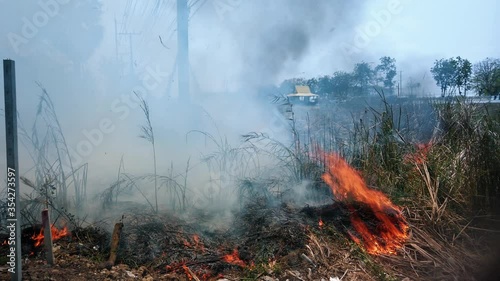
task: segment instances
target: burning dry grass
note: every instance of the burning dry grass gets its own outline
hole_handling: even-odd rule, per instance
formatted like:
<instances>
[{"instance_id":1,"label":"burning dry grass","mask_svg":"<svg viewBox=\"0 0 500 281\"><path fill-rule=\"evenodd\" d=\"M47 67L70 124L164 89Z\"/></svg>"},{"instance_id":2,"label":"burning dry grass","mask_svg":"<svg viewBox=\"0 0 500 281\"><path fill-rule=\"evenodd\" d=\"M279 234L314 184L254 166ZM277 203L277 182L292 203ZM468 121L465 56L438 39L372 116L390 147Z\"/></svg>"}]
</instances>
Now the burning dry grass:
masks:
<instances>
[{"instance_id":1,"label":"burning dry grass","mask_svg":"<svg viewBox=\"0 0 500 281\"><path fill-rule=\"evenodd\" d=\"M372 255L360 245L351 242L346 232L350 228L349 220L339 214L348 210L341 204L334 204L334 206L325 206L315 209L315 215L322 214L324 223L323 227L308 234L308 242L302 250L309 263L306 275L302 275L303 280L319 280L320 277L333 276L342 276L344 280L478 280L474 278L482 266L481 262L488 248L480 241L476 241L472 235L468 236L469 231L464 228L463 221L449 216L444 216L444 223L463 230L462 236L453 238L444 233L443 229L429 222L428 218L429 214L416 204L404 208L404 212L409 228L408 239L395 254L386 254ZM313 279L308 279L307 275L308 271L312 273Z\"/></svg>"},{"instance_id":2,"label":"burning dry grass","mask_svg":"<svg viewBox=\"0 0 500 281\"><path fill-rule=\"evenodd\" d=\"M235 219L223 229L208 231L197 224L196 216L182 219L168 214L129 214L124 217L124 228L118 262L127 264L133 268L144 266L166 278L186 278L190 280L216 280L223 276L231 280L240 280L244 277L256 280L265 277L269 280L287 278L291 280L327 280L331 277L337 277L343 280L402 280L406 278L413 280L473 280L472 274L477 261L477 254L466 250L473 239L469 237L467 229L458 237L451 239L445 233L445 229L429 222L429 211L425 211L416 204L402 209L409 227L408 240L392 255L371 255L362 244L353 243L349 234L357 231L352 222L352 213L356 212L361 220L368 225L377 223L372 209L364 204L335 202L326 206L304 208L291 204L277 204L263 199L254 201L236 212ZM73 238L86 248L94 249L86 252L80 250L74 254L90 256L107 250L96 247L99 237L92 229L73 230ZM461 228L463 221L448 215L443 217L443 222L449 227ZM317 225L321 219L323 226Z\"/></svg>"},{"instance_id":3,"label":"burning dry grass","mask_svg":"<svg viewBox=\"0 0 500 281\"><path fill-rule=\"evenodd\" d=\"M146 265L169 274L175 274L184 273L194 279L208 280L209 276L213 277L232 270L241 270L252 271L257 263L266 262L283 257L303 246L306 240L304 221L299 220L300 215L292 213L284 207L272 207L265 204L256 206L249 205L230 222L225 229L217 229L209 231L203 228L192 218L181 219L167 214L156 215L148 214L141 215L135 214L124 217L123 244L118 256L121 262L134 266Z\"/></svg>"},{"instance_id":4,"label":"burning dry grass","mask_svg":"<svg viewBox=\"0 0 500 281\"><path fill-rule=\"evenodd\" d=\"M67 236L70 236L71 234L66 226L61 229L56 228L53 224L51 227L52 240L55 241ZM44 229L42 228L38 234L35 234L30 238L35 241L35 242L34 246L37 247L43 244L44 240Z\"/></svg>"},{"instance_id":5,"label":"burning dry grass","mask_svg":"<svg viewBox=\"0 0 500 281\"><path fill-rule=\"evenodd\" d=\"M407 238L408 225L399 207L393 204L386 195L379 191L368 188L358 171L349 166L348 163L337 154L333 153L327 154L323 153L329 171L323 175L323 179L331 188L333 193L338 200L364 205L373 213L372 220L375 224L375 228L370 229L368 224L362 220L356 209L349 205L351 222L358 235L349 233L352 239L366 248L369 253L374 254L394 254L398 248L400 248Z\"/></svg>"},{"instance_id":6,"label":"burning dry grass","mask_svg":"<svg viewBox=\"0 0 500 281\"><path fill-rule=\"evenodd\" d=\"M313 151L314 144L312 138L300 138L300 132L293 126L294 144L289 147L258 134L245 136L247 141L269 141L261 146L251 146L251 154L260 152L262 147L268 148L267 155L276 155L282 174L272 180L243 178L233 191L239 191L239 205L234 207L231 220L223 220L219 213L189 208L182 203L183 214L159 212L155 214L135 212L124 216L124 226L117 261L132 267L145 266L166 278L182 277L191 280L215 280L223 276L227 277L271 280L275 278L295 280L318 280L336 277L347 280L473 280L479 264L480 251L488 250L471 231L470 223L457 215L472 206L479 206L482 213L493 204L498 191L498 176L499 146L494 127L486 119L475 124L465 112L449 117L446 131L426 145L416 145L410 141L395 122L391 107L386 104L384 112L375 112L373 124L363 123L355 124L351 150L347 154L353 166L336 154ZM319 206L304 206L303 202L285 195L293 188L281 189L279 194L273 191L276 182L282 185L297 184L304 180L310 180L322 203L335 197L331 204ZM74 229L73 236L89 250L75 253L97 257L100 262L107 254L107 246L99 245L99 240L108 242L107 236L98 235L95 229ZM237 157L239 151L223 147L217 157L211 158L216 168L223 170L227 163L251 159ZM186 182L175 197L184 202ZM323 139L317 143L324 148L327 142ZM115 196L111 191L107 198Z\"/></svg>"},{"instance_id":7,"label":"burning dry grass","mask_svg":"<svg viewBox=\"0 0 500 281\"><path fill-rule=\"evenodd\" d=\"M407 241L401 244L389 255L382 253L371 255L370 248L365 249L364 243L357 244L352 242L352 234L357 230L352 220L352 214L357 213L359 219L368 225L378 224L373 210L368 205L354 202L347 204L339 202L324 206L300 208L291 204L277 205L263 199L257 200L238 211L234 219L227 228L216 232L203 231L196 223L191 224L184 220L167 215L134 215L125 220L125 227L128 231L124 238L123 262L135 265L145 264L169 274L185 275L191 280L212 280L218 276L245 276L253 278L269 276L299 280L319 280L337 276L345 280L388 280L409 278L413 280L473 280L472 275L476 256L466 250L468 236L463 234L464 239L449 240L439 228L429 222L427 213L417 206L403 208L409 228ZM459 228L461 221L454 221L447 215L449 225L453 223ZM322 226L317 225L319 221L323 222Z\"/></svg>"},{"instance_id":8,"label":"burning dry grass","mask_svg":"<svg viewBox=\"0 0 500 281\"><path fill-rule=\"evenodd\" d=\"M452 216L443 216L443 221L441 222L445 227L429 223L429 211L425 211L420 207L415 205L404 209L409 222L410 230L409 238L405 245L397 256L381 256L378 258L385 267L388 272L394 272L409 277L413 280L475 280L474 277L480 267L480 257L484 255L485 245L480 246L480 241L476 241L472 238L463 233L463 237L450 237L444 228L451 228L452 227L465 229L467 226L462 224L463 220L458 220Z\"/></svg>"}]
</instances>

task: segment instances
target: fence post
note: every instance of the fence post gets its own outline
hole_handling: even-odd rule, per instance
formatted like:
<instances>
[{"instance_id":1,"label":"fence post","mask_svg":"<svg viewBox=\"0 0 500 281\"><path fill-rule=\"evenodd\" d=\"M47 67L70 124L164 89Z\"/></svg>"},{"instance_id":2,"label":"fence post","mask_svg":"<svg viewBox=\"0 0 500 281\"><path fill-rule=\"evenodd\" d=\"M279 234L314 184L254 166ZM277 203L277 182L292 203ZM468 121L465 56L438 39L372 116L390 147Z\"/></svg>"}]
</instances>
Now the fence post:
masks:
<instances>
[{"instance_id":1,"label":"fence post","mask_svg":"<svg viewBox=\"0 0 500 281\"><path fill-rule=\"evenodd\" d=\"M43 211L42 209L42 223L44 230L44 244L46 252L46 258L49 265L54 265L53 245L52 238L52 230L51 226L49 213L48 209L44 209Z\"/></svg>"}]
</instances>

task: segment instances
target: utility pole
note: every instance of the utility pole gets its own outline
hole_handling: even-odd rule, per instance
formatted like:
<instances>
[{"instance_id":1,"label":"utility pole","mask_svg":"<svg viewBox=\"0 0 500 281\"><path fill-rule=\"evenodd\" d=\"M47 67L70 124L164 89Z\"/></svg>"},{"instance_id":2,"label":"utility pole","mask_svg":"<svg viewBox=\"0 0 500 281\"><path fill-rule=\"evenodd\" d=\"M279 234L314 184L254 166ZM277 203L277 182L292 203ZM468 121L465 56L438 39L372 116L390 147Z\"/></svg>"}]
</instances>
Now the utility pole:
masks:
<instances>
[{"instance_id":1,"label":"utility pole","mask_svg":"<svg viewBox=\"0 0 500 281\"><path fill-rule=\"evenodd\" d=\"M189 103L191 98L189 86L190 86L189 80L190 76L189 65L189 53L188 30L189 11L188 4L188 0L177 0L177 36L178 50L177 55L178 77L178 85L179 101Z\"/></svg>"},{"instance_id":2,"label":"utility pole","mask_svg":"<svg viewBox=\"0 0 500 281\"><path fill-rule=\"evenodd\" d=\"M400 84L399 82L400 86L400 94L402 94L403 87L402 80L402 71L400 71Z\"/></svg>"},{"instance_id":3,"label":"utility pole","mask_svg":"<svg viewBox=\"0 0 500 281\"><path fill-rule=\"evenodd\" d=\"M135 35L139 35L142 33L124 32L118 32L118 23L115 16L114 22L115 28L115 49L117 61L122 61L119 58L121 54L120 53L120 40L119 36L128 36L129 50L128 54L129 56L130 74L133 74L134 70L133 46L133 40L132 36ZM124 29L122 25L122 30Z\"/></svg>"},{"instance_id":4,"label":"utility pole","mask_svg":"<svg viewBox=\"0 0 500 281\"><path fill-rule=\"evenodd\" d=\"M134 67L133 57L133 53L132 36L133 35L132 33L128 33L129 41L129 50L130 54L129 52L130 58L130 65L131 73L133 73Z\"/></svg>"},{"instance_id":5,"label":"utility pole","mask_svg":"<svg viewBox=\"0 0 500 281\"><path fill-rule=\"evenodd\" d=\"M138 35L141 33L122 32L124 33L118 33L118 35L124 35L128 36L129 42L129 57L130 69L130 73L132 74L134 70L133 54L133 50L132 37L134 35Z\"/></svg>"},{"instance_id":6,"label":"utility pole","mask_svg":"<svg viewBox=\"0 0 500 281\"><path fill-rule=\"evenodd\" d=\"M118 33L117 24L116 15L114 18L115 37L115 47L116 59L118 62Z\"/></svg>"}]
</instances>

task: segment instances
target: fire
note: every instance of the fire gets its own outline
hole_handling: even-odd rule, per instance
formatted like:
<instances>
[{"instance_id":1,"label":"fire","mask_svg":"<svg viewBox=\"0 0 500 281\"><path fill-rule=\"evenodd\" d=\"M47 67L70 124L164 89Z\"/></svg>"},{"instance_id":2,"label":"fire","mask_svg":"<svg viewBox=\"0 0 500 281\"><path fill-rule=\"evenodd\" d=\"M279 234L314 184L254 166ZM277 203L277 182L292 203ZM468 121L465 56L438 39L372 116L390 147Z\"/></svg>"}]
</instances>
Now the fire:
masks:
<instances>
[{"instance_id":1,"label":"fire","mask_svg":"<svg viewBox=\"0 0 500 281\"><path fill-rule=\"evenodd\" d=\"M182 267L188 279L189 280L193 280L193 275L191 274L191 270L184 264L183 263Z\"/></svg>"},{"instance_id":2,"label":"fire","mask_svg":"<svg viewBox=\"0 0 500 281\"><path fill-rule=\"evenodd\" d=\"M226 262L232 264L237 265L241 267L246 267L246 263L239 258L239 254L237 249L234 249L232 253L230 254L225 255L222 259Z\"/></svg>"},{"instance_id":3,"label":"fire","mask_svg":"<svg viewBox=\"0 0 500 281\"><path fill-rule=\"evenodd\" d=\"M416 151L416 152L409 154L405 156L405 161L408 162L418 164L424 164L427 160L428 155L431 149L433 144L432 142L427 142L429 143L419 143L415 145Z\"/></svg>"},{"instance_id":4,"label":"fire","mask_svg":"<svg viewBox=\"0 0 500 281\"><path fill-rule=\"evenodd\" d=\"M205 248L203 243L201 241L199 236L195 234L192 237L192 238L194 242L194 247L195 249L199 249L200 251L205 252Z\"/></svg>"},{"instance_id":5,"label":"fire","mask_svg":"<svg viewBox=\"0 0 500 281\"><path fill-rule=\"evenodd\" d=\"M194 249L203 252L205 252L205 247L203 243L200 239L200 237L196 234L195 233L192 237L191 242L183 238L182 237L182 242L185 247L188 248Z\"/></svg>"},{"instance_id":6,"label":"fire","mask_svg":"<svg viewBox=\"0 0 500 281\"><path fill-rule=\"evenodd\" d=\"M334 153L325 153L325 157L328 170L321 178L329 185L337 199L345 202L348 204L354 202L358 203L369 208L378 220L376 229L370 228L361 218L354 208L351 207L351 215L350 217L352 225L361 239L350 233L351 238L357 243L364 246L368 253L373 254L395 254L397 249L400 248L408 236L407 232L408 226L399 207L393 204L382 192L370 189L366 185L360 174L338 155Z\"/></svg>"},{"instance_id":7,"label":"fire","mask_svg":"<svg viewBox=\"0 0 500 281\"><path fill-rule=\"evenodd\" d=\"M65 227L61 230L57 229L54 225L51 226L52 240L54 241L58 240L71 234L67 227ZM44 229L42 228L38 234L35 234L30 238L35 241L35 242L34 246L37 247L41 245L43 243L44 239Z\"/></svg>"},{"instance_id":8,"label":"fire","mask_svg":"<svg viewBox=\"0 0 500 281\"><path fill-rule=\"evenodd\" d=\"M165 269L169 272L174 272L179 273L183 272L186 276L188 281L189 280L211 280L212 276L212 272L210 268L206 265L202 265L202 266L197 268L197 270L194 270L187 265L186 261L180 261L182 262L171 263L173 264L166 265Z\"/></svg>"},{"instance_id":9,"label":"fire","mask_svg":"<svg viewBox=\"0 0 500 281\"><path fill-rule=\"evenodd\" d=\"M321 229L324 225L324 223L321 218L318 223L318 224Z\"/></svg>"}]
</instances>

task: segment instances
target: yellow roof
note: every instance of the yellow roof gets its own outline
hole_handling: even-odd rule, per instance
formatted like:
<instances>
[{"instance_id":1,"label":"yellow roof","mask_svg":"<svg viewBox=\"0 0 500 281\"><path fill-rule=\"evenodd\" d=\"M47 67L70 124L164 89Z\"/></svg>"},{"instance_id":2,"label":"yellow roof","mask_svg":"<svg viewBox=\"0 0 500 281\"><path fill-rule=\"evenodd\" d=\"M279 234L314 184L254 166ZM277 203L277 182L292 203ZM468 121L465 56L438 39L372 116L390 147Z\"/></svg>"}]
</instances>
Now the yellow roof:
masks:
<instances>
[{"instance_id":1,"label":"yellow roof","mask_svg":"<svg viewBox=\"0 0 500 281\"><path fill-rule=\"evenodd\" d=\"M311 93L309 86L296 85L295 87L297 95L298 94L304 93L303 94Z\"/></svg>"},{"instance_id":2,"label":"yellow roof","mask_svg":"<svg viewBox=\"0 0 500 281\"><path fill-rule=\"evenodd\" d=\"M286 95L289 97L317 97L318 95L311 93L309 86L301 86L297 85L296 87L295 85L296 92L291 94Z\"/></svg>"}]
</instances>

